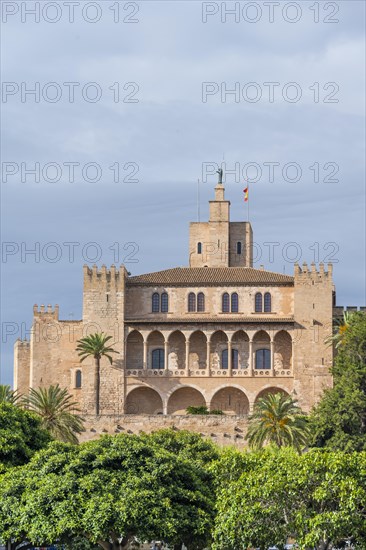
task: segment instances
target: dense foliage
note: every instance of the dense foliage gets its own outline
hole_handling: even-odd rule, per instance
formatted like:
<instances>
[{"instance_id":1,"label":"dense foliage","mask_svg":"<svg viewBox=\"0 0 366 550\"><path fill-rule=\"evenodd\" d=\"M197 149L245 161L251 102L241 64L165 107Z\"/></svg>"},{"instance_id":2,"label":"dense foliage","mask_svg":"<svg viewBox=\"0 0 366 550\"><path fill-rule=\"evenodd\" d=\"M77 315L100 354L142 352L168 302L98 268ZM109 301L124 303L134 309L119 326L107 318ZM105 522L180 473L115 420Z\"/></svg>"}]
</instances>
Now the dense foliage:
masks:
<instances>
[{"instance_id":1,"label":"dense foliage","mask_svg":"<svg viewBox=\"0 0 366 550\"><path fill-rule=\"evenodd\" d=\"M356 312L347 317L347 323L342 325L341 339L336 340L339 344L336 358L332 371L334 378L334 388L326 390L319 404L314 410L311 416L311 427L313 435L313 445L317 447L325 447L335 450L366 450L366 313Z\"/></svg>"},{"instance_id":2,"label":"dense foliage","mask_svg":"<svg viewBox=\"0 0 366 550\"><path fill-rule=\"evenodd\" d=\"M82 536L103 548L110 548L109 541L113 542L114 548L119 548L118 538L122 538L122 549L136 535L142 540L162 539L181 546L183 541L190 549L201 549L205 547L210 536L214 515L214 499L212 485L212 475L206 465L218 455L213 446L193 434L177 434L173 432L152 435L132 436L122 434L114 437L106 436L98 440L77 446L55 443L39 453L24 467L7 473L2 476L0 487L0 540L30 541L38 545L54 542L67 542L75 536Z\"/></svg>"},{"instance_id":3,"label":"dense foliage","mask_svg":"<svg viewBox=\"0 0 366 550\"><path fill-rule=\"evenodd\" d=\"M10 403L0 403L0 464L7 467L25 464L33 455L37 451L47 446L51 439L50 434L42 428L40 419L33 414L23 410Z\"/></svg>"},{"instance_id":4,"label":"dense foliage","mask_svg":"<svg viewBox=\"0 0 366 550\"><path fill-rule=\"evenodd\" d=\"M366 453L347 453L314 450L299 456L293 449L268 450L259 452L243 453L233 451L225 452L222 461L216 466L218 483L217 500L217 514L214 531L213 550L236 550L250 547L264 549L275 544L281 549L290 535L295 538L300 548L315 548L324 550L334 547L345 547L347 539L358 549L364 549L366 545Z\"/></svg>"}]
</instances>

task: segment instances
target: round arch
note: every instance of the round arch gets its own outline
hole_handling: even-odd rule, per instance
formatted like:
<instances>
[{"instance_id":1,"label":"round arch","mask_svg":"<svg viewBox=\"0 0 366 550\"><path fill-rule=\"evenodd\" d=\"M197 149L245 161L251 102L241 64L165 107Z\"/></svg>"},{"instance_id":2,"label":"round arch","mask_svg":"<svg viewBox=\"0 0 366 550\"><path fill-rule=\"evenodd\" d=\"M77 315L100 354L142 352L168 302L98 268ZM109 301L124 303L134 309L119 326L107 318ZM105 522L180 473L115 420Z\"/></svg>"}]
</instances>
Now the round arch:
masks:
<instances>
[{"instance_id":1,"label":"round arch","mask_svg":"<svg viewBox=\"0 0 366 550\"><path fill-rule=\"evenodd\" d=\"M186 349L185 342L186 340L184 334L179 330L175 330L170 333L168 337L169 348L168 357L168 368L173 370L178 369L184 369L186 360Z\"/></svg>"},{"instance_id":2,"label":"round arch","mask_svg":"<svg viewBox=\"0 0 366 550\"><path fill-rule=\"evenodd\" d=\"M257 395L255 399L256 403L260 398L265 397L270 394L274 394L281 393L288 396L290 395L288 391L281 387L280 387L268 386L270 387L263 388Z\"/></svg>"},{"instance_id":3,"label":"round arch","mask_svg":"<svg viewBox=\"0 0 366 550\"><path fill-rule=\"evenodd\" d=\"M270 335L266 330L260 329L254 333L252 340L253 340L253 343L270 343L271 339Z\"/></svg>"},{"instance_id":4,"label":"round arch","mask_svg":"<svg viewBox=\"0 0 366 550\"><path fill-rule=\"evenodd\" d=\"M199 369L201 370L206 369L207 363L207 337L205 333L201 330L197 330L189 335L189 368L193 370Z\"/></svg>"},{"instance_id":5,"label":"round arch","mask_svg":"<svg viewBox=\"0 0 366 550\"><path fill-rule=\"evenodd\" d=\"M219 389L218 389L211 399L210 410L222 410L225 414L232 415L247 415L249 412L249 400L244 391L237 387L228 385Z\"/></svg>"},{"instance_id":6,"label":"round arch","mask_svg":"<svg viewBox=\"0 0 366 550\"><path fill-rule=\"evenodd\" d=\"M143 336L138 330L134 329L128 335L126 339L126 359L125 361L127 369L138 369L143 368Z\"/></svg>"},{"instance_id":7,"label":"round arch","mask_svg":"<svg viewBox=\"0 0 366 550\"><path fill-rule=\"evenodd\" d=\"M279 370L284 369L291 369L292 365L292 339L290 334L285 330L281 330L275 333L274 340L274 363L275 369Z\"/></svg>"},{"instance_id":8,"label":"round arch","mask_svg":"<svg viewBox=\"0 0 366 550\"><path fill-rule=\"evenodd\" d=\"M185 386L179 388L172 392L168 399L167 406L167 413L175 415L182 415L186 414L187 407L192 406L205 406L206 404L204 397L201 392L197 389L189 386Z\"/></svg>"},{"instance_id":9,"label":"round arch","mask_svg":"<svg viewBox=\"0 0 366 550\"><path fill-rule=\"evenodd\" d=\"M155 390L147 386L141 386L130 390L126 397L125 414L147 414L151 415L158 414L163 414L163 402L159 393Z\"/></svg>"}]
</instances>

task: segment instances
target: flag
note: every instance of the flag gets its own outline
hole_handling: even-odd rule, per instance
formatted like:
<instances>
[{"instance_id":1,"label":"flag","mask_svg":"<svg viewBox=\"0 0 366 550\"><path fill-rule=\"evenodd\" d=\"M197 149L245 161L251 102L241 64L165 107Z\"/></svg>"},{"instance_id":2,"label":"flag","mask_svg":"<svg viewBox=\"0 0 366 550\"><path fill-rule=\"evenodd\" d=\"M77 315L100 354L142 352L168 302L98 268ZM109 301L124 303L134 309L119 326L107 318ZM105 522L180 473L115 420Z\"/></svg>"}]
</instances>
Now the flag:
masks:
<instances>
[{"instance_id":1,"label":"flag","mask_svg":"<svg viewBox=\"0 0 366 550\"><path fill-rule=\"evenodd\" d=\"M244 194L244 202L247 202L248 200L248 187L247 187L243 190Z\"/></svg>"}]
</instances>

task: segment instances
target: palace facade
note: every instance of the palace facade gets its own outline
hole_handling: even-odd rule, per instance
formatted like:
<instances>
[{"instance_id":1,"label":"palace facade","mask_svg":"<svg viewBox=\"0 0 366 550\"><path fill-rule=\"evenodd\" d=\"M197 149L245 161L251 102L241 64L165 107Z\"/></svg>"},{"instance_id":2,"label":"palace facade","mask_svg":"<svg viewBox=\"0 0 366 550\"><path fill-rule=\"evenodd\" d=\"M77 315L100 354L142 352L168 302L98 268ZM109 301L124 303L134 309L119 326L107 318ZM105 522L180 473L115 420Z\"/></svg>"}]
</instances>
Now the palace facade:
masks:
<instances>
[{"instance_id":1,"label":"palace facade","mask_svg":"<svg viewBox=\"0 0 366 550\"><path fill-rule=\"evenodd\" d=\"M303 409L308 412L326 388L333 384L328 370L332 363L332 348L323 343L332 330L332 313L334 294L331 265L295 265L292 276L253 268L253 235L250 222L230 222L230 203L221 182L215 188L215 198L210 203L209 222L190 223L190 231L188 267L180 267L130 277L125 267L84 267L83 317L80 321L59 319L58 306L34 306L34 317L30 341L17 341L15 345L14 387L25 394L28 389L58 383L73 394L85 415L93 415L95 411L95 379L93 357L81 363L76 350L77 340L87 334L103 332L113 337L114 347L119 353L111 366L105 358L101 360L100 415L186 415L186 407L205 405L210 409L220 409L226 414L246 416L258 398L270 392L284 392L296 398Z\"/></svg>"}]
</instances>

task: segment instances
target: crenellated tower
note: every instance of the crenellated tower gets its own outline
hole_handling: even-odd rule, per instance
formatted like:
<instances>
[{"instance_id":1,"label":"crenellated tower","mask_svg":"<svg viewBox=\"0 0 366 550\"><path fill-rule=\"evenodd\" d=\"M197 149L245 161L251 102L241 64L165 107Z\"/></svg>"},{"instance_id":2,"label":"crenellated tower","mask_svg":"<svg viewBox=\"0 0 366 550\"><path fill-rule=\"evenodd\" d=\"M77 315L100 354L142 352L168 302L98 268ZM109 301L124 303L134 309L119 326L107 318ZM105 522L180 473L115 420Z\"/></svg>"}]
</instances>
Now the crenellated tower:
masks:
<instances>
[{"instance_id":1,"label":"crenellated tower","mask_svg":"<svg viewBox=\"0 0 366 550\"><path fill-rule=\"evenodd\" d=\"M104 414L112 414L119 413L123 410L124 394L124 378L123 374L124 358L124 348L125 282L128 275L124 265L118 269L113 265L108 269L104 264L100 269L95 265L91 268L85 265L84 270L83 311L83 329L84 335L102 332L113 337L110 342L119 353L115 357L112 367L106 359L102 359L101 368L100 407ZM86 367L91 372L93 368L93 359L84 361ZM93 401L93 389L91 385L89 402ZM87 378L92 381L92 375Z\"/></svg>"},{"instance_id":2,"label":"crenellated tower","mask_svg":"<svg viewBox=\"0 0 366 550\"><path fill-rule=\"evenodd\" d=\"M306 392L311 390L313 394L313 401L317 401L325 388L332 384L332 379L328 369L332 366L333 354L332 347L324 343L326 338L332 334L332 318L334 285L332 277L333 266L329 263L326 271L323 263L319 263L319 271L314 262L309 267L305 262L301 267L295 263L294 274L294 309L295 331L295 352L294 359L296 384L295 389L299 397L300 405L302 399L306 400Z\"/></svg>"}]
</instances>

